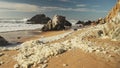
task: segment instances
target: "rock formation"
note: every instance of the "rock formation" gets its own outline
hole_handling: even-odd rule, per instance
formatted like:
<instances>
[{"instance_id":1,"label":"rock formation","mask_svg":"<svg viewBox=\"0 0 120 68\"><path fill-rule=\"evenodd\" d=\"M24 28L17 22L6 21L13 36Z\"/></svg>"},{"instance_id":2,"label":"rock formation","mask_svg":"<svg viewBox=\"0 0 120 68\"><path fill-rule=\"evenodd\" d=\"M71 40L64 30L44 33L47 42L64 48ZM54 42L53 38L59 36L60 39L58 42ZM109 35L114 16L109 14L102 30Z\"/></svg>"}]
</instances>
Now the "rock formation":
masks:
<instances>
[{"instance_id":1,"label":"rock formation","mask_svg":"<svg viewBox=\"0 0 120 68\"><path fill-rule=\"evenodd\" d=\"M8 44L8 43L4 38L0 36L0 46L3 46Z\"/></svg>"},{"instance_id":2,"label":"rock formation","mask_svg":"<svg viewBox=\"0 0 120 68\"><path fill-rule=\"evenodd\" d=\"M117 4L116 4L114 8L113 6L113 8L110 12L106 18L106 22L104 26L104 34L107 35L111 38L116 40L120 40L120 0L118 0Z\"/></svg>"},{"instance_id":3,"label":"rock formation","mask_svg":"<svg viewBox=\"0 0 120 68\"><path fill-rule=\"evenodd\" d=\"M55 15L52 20L49 20L47 24L46 23L42 29L43 31L56 30L61 30L71 27L72 24L68 21L66 19L64 16L56 15Z\"/></svg>"},{"instance_id":4,"label":"rock formation","mask_svg":"<svg viewBox=\"0 0 120 68\"><path fill-rule=\"evenodd\" d=\"M116 4L108 14L105 19L106 22L108 22L116 16L120 11L120 0L118 0L118 2Z\"/></svg>"},{"instance_id":5,"label":"rock formation","mask_svg":"<svg viewBox=\"0 0 120 68\"><path fill-rule=\"evenodd\" d=\"M105 23L105 19L101 18L99 18L96 22L96 24L104 24Z\"/></svg>"},{"instance_id":6,"label":"rock formation","mask_svg":"<svg viewBox=\"0 0 120 68\"><path fill-rule=\"evenodd\" d=\"M83 24L85 25L91 25L92 21L88 20L88 21Z\"/></svg>"},{"instance_id":7,"label":"rock formation","mask_svg":"<svg viewBox=\"0 0 120 68\"><path fill-rule=\"evenodd\" d=\"M82 24L83 26L84 22L79 20L76 24Z\"/></svg>"},{"instance_id":8,"label":"rock formation","mask_svg":"<svg viewBox=\"0 0 120 68\"><path fill-rule=\"evenodd\" d=\"M45 14L39 14L34 16L29 20L27 21L31 23L28 24L46 24L50 19L50 18L45 16Z\"/></svg>"}]
</instances>

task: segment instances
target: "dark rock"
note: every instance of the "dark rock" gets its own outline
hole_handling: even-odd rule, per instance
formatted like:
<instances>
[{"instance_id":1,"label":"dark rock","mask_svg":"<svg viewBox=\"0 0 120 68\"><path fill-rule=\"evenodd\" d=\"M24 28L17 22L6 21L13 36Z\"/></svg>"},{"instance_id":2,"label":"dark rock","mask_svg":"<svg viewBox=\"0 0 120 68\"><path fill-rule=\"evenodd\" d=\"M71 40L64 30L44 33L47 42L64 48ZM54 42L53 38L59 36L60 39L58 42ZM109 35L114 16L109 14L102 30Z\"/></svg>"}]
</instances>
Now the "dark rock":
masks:
<instances>
[{"instance_id":1,"label":"dark rock","mask_svg":"<svg viewBox=\"0 0 120 68\"><path fill-rule=\"evenodd\" d=\"M89 20L83 24L86 26L87 25L91 25L92 21Z\"/></svg>"},{"instance_id":2,"label":"dark rock","mask_svg":"<svg viewBox=\"0 0 120 68\"><path fill-rule=\"evenodd\" d=\"M44 31L57 30L63 30L67 28L72 26L72 25L69 21L68 22L64 16L56 15L55 15L52 20L49 20L47 24L46 23L42 29Z\"/></svg>"},{"instance_id":3,"label":"dark rock","mask_svg":"<svg viewBox=\"0 0 120 68\"><path fill-rule=\"evenodd\" d=\"M0 36L0 46L3 46L8 44L8 43L4 38Z\"/></svg>"},{"instance_id":4,"label":"dark rock","mask_svg":"<svg viewBox=\"0 0 120 68\"><path fill-rule=\"evenodd\" d=\"M79 20L76 24L84 24L84 22Z\"/></svg>"},{"instance_id":5,"label":"dark rock","mask_svg":"<svg viewBox=\"0 0 120 68\"><path fill-rule=\"evenodd\" d=\"M29 20L27 21L31 23L28 24L45 24L50 20L52 20L50 18L45 16L45 14L40 14L36 15Z\"/></svg>"}]
</instances>

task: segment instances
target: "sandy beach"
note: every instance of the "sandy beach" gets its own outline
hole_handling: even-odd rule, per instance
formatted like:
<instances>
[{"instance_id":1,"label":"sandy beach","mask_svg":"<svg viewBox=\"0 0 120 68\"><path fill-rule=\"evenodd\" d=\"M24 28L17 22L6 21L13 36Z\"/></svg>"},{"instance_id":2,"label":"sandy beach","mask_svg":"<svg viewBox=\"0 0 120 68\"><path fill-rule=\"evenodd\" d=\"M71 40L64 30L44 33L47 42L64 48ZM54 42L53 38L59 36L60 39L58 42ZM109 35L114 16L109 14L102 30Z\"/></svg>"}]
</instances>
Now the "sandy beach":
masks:
<instances>
[{"instance_id":1,"label":"sandy beach","mask_svg":"<svg viewBox=\"0 0 120 68\"><path fill-rule=\"evenodd\" d=\"M99 56L94 55L94 52L93 54L91 53L87 53L78 48L77 49L73 49L66 52L62 54L56 56L50 57L48 61L47 62L47 68L57 68L55 67L60 68L119 68L120 66L119 67L119 62L113 61L115 62L107 61L103 58L102 58ZM62 34L71 31L69 30L67 31L54 31L44 32L42 33L38 31L24 31L10 32L6 33L7 39L9 39L11 41L19 42L23 42L33 40L43 37L48 37ZM18 50L8 50L4 51L1 51L0 53L4 53L3 54L0 58L1 62L2 62L4 63L0 65L0 68L13 68L16 63L17 65L17 61L15 61L13 57L14 57L18 54ZM64 41L65 39L69 39L70 37L67 38L67 36L64 40L64 38L59 40L59 41L52 42L52 44L58 42ZM39 68L37 67L41 66L41 64L34 67L34 66L29 67L32 68ZM80 32L76 31L73 33L71 34L76 35ZM19 39L16 41L14 40L18 39L15 37L21 37L21 39ZM22 32L23 34L24 32L28 33L26 35L24 34L23 36ZM13 37L15 38L10 39L8 38ZM5 36L5 35L3 32L2 34ZM117 58L114 60L118 59L120 58ZM17 34L18 32L19 34L19 35Z\"/></svg>"},{"instance_id":2,"label":"sandy beach","mask_svg":"<svg viewBox=\"0 0 120 68\"><path fill-rule=\"evenodd\" d=\"M16 43L20 42L21 43L32 40L40 39L42 37L43 38L44 37L48 37L62 34L66 32L69 32L70 30L54 31L52 31L42 32L38 30L26 30L24 31L19 31L5 32L1 32L0 35L4 37L5 39L11 43ZM1 56L0 55L0 60L2 60L2 62L5 62L1 65L0 63L0 68L9 68L7 67L12 68L13 68L16 63L17 63L13 58L14 56L18 54L17 50L13 50L9 51L10 50L6 51L0 51L0 53L3 53L5 55ZM20 37L20 39L17 38Z\"/></svg>"}]
</instances>

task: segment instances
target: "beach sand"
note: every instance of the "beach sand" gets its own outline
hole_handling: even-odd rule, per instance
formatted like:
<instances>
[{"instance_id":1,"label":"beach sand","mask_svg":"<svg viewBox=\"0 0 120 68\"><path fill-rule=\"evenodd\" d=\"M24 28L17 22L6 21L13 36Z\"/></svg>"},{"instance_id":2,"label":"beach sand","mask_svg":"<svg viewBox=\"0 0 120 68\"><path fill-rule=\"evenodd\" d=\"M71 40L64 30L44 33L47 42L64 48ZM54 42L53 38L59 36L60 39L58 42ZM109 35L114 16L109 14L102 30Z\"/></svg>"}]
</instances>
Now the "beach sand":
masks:
<instances>
[{"instance_id":1,"label":"beach sand","mask_svg":"<svg viewBox=\"0 0 120 68\"><path fill-rule=\"evenodd\" d=\"M5 39L11 43L15 42L14 43L20 42L23 43L23 42L33 40L38 39L42 37L48 37L57 35L62 34L69 31L70 30L64 31L65 30L61 31L54 31L42 32L38 30L27 30L23 31L19 31L5 32L0 33L1 36L5 38ZM18 54L17 50L13 50L9 51L1 51L0 53L1 53L5 54L1 57L0 58L0 62L4 62L2 63L4 64L0 65L0 68L13 68L16 63L17 63L13 58L14 56ZM20 37L20 39L17 38Z\"/></svg>"},{"instance_id":2,"label":"beach sand","mask_svg":"<svg viewBox=\"0 0 120 68\"><path fill-rule=\"evenodd\" d=\"M22 42L33 40L40 39L41 37L45 37L58 35L69 31L70 30L63 31L65 30L59 31L52 31L42 32L39 30L24 30L20 31L15 31L5 32L1 32L0 35L1 36L5 38L5 39L11 43L15 43L19 42L24 43Z\"/></svg>"},{"instance_id":3,"label":"beach sand","mask_svg":"<svg viewBox=\"0 0 120 68\"><path fill-rule=\"evenodd\" d=\"M96 56L93 54L86 53L84 52L80 49L75 49L71 50L59 55L51 57L50 59L49 57L49 60L47 64L48 64L47 68L119 68L119 64L114 63L105 61L100 57ZM0 33L3 36L11 42L23 42L31 40L38 39L42 37L46 37L53 36L57 35L62 34L69 31L70 30L66 31L54 31L44 32L40 33L42 32L35 30L37 31L20 31L12 32L4 33ZM0 68L14 68L14 66L17 62L15 61L13 57L18 54L17 50L14 50L10 51L1 51L0 53L1 53L5 54L0 57L0 61L4 62L3 63L3 64L0 65ZM22 37L20 39L16 38L18 37ZM39 68L37 67L30 67L33 68ZM60 41L55 41L58 42Z\"/></svg>"}]
</instances>

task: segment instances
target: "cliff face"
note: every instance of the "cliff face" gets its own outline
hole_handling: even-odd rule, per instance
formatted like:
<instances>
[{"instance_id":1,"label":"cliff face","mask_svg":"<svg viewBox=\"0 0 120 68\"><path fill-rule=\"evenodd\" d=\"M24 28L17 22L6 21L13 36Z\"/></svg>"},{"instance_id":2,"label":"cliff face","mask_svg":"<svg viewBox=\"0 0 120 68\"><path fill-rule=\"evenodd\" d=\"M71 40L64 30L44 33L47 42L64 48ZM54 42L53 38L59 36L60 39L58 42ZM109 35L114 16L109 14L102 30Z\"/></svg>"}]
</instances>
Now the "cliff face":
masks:
<instances>
[{"instance_id":1,"label":"cliff face","mask_svg":"<svg viewBox=\"0 0 120 68\"><path fill-rule=\"evenodd\" d=\"M120 0L118 0L116 4L108 14L105 19L106 22L108 22L112 19L117 15L118 15L118 14L120 11Z\"/></svg>"},{"instance_id":2,"label":"cliff face","mask_svg":"<svg viewBox=\"0 0 120 68\"><path fill-rule=\"evenodd\" d=\"M118 0L118 1L114 7L113 8L105 19L106 20L106 24L104 26L104 34L108 36L113 39L120 40L120 0Z\"/></svg>"}]
</instances>

